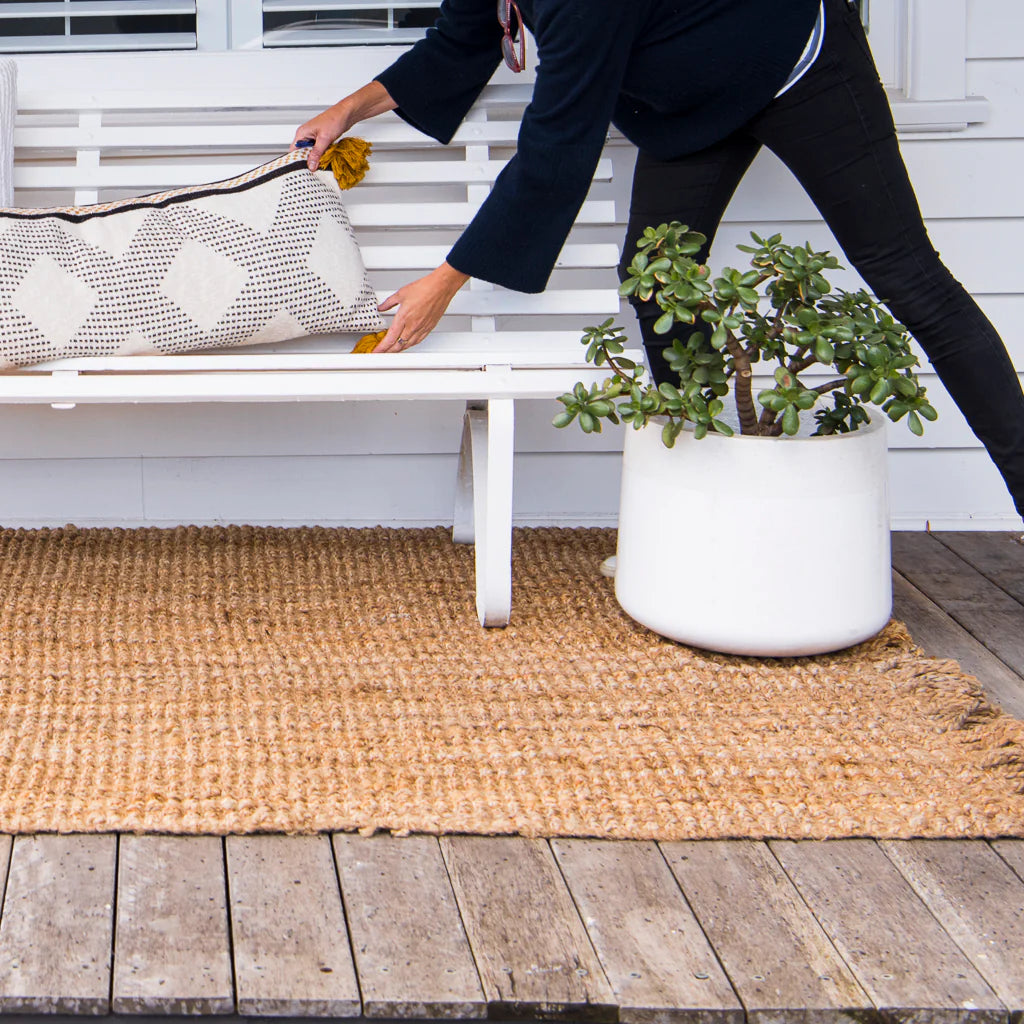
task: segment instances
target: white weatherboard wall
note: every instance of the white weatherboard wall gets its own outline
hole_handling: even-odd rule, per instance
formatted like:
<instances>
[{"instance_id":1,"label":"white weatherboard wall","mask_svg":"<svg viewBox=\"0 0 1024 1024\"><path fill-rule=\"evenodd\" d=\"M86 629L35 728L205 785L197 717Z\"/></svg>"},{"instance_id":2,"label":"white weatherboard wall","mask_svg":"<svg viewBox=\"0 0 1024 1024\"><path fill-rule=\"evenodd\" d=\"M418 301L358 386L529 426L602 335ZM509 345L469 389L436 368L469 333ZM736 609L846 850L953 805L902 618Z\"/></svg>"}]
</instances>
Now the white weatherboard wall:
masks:
<instances>
[{"instance_id":1,"label":"white weatherboard wall","mask_svg":"<svg viewBox=\"0 0 1024 1024\"><path fill-rule=\"evenodd\" d=\"M111 407L82 406L66 411L29 407L0 407L0 526L220 523L414 525L450 522L462 411L460 403L420 403ZM985 96L992 103L989 120L957 134L904 135L903 148L933 239L949 264L996 322L1019 369L1024 367L1024 279L1016 247L1024 233L1024 196L1017 184L1024 165L1024 27L1019 0L969 0L967 94ZM942 416L918 441L901 425L890 428L893 523L901 528L1020 528L997 473L933 377L927 381ZM517 405L516 522L614 526L617 509L621 436L612 429L596 439L550 427L556 404L543 402ZM716 265L739 258L733 247L751 231L781 231L790 239L834 246L811 204L773 156L758 160L730 208L712 257ZM107 89L145 83L168 61L191 59L184 54L135 57L60 57L60 74ZM595 186L595 197L614 196L625 217L632 157L628 146L612 146L617 182ZM18 81L27 89L57 72L52 58L22 58ZM337 96L357 85L352 69L338 58ZM311 90L323 94L328 74L310 70ZM263 55L236 54L240 71ZM848 273L836 282L851 287L857 279Z\"/></svg>"}]
</instances>

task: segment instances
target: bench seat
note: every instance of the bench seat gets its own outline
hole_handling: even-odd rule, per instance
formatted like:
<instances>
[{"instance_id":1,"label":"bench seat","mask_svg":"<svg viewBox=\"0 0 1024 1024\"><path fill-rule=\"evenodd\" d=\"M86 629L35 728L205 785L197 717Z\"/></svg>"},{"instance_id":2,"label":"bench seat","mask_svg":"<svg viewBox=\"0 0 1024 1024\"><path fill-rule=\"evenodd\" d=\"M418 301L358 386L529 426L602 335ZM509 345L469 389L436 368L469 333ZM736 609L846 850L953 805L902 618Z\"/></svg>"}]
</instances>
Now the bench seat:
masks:
<instances>
[{"instance_id":1,"label":"bench seat","mask_svg":"<svg viewBox=\"0 0 1024 1024\"><path fill-rule=\"evenodd\" d=\"M555 398L579 380L599 381L607 374L584 363L581 328L618 313L617 246L573 237L565 248L547 292L528 296L474 281L459 293L437 331L415 349L394 355L352 355L354 335L318 336L275 344L177 355L62 359L0 372L0 404L48 404L63 411L88 403L158 403L456 399L466 402L454 511L453 540L476 545L477 611L484 626L506 625L511 610L511 555L514 401L523 398ZM19 97L14 177L17 206L82 205L234 176L287 150L295 126L322 108L302 105L295 95L223 90L218 94L163 90L150 98L136 91L73 94L70 90L35 90ZM470 220L513 150L524 91L515 87L489 87L451 145L441 148L390 114L361 126L359 134L375 144L369 174L344 200L379 299L440 263L459 230ZM614 203L587 200L577 223L582 226L615 223ZM612 163L603 158L596 178L608 180Z\"/></svg>"}]
</instances>

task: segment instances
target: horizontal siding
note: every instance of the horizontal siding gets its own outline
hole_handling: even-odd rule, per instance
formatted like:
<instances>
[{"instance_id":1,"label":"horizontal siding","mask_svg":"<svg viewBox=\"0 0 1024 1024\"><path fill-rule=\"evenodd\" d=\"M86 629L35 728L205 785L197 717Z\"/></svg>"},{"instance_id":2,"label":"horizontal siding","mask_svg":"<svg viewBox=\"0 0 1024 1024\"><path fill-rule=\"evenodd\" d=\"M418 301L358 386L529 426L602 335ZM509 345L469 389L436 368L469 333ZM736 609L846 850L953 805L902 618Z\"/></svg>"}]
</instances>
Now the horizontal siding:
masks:
<instances>
[{"instance_id":1,"label":"horizontal siding","mask_svg":"<svg viewBox=\"0 0 1024 1024\"><path fill-rule=\"evenodd\" d=\"M57 527L62 525L136 527L244 523L285 526L451 525L456 457L435 455L122 459L23 459L0 462L5 511L0 526L11 528ZM910 451L895 449L889 459L892 524L896 529L1014 529L1013 515L1000 480L983 451L973 449ZM617 516L620 462L617 452L518 454L515 465L516 483L515 518L517 525L614 525Z\"/></svg>"},{"instance_id":2,"label":"horizontal siding","mask_svg":"<svg viewBox=\"0 0 1024 1024\"><path fill-rule=\"evenodd\" d=\"M952 139L918 138L907 134L901 141L902 153L922 209L929 220L1024 218L1024 191L1019 188L1019 169L1024 166L1024 139ZM728 218L741 221L761 218L769 214L778 222L818 221L816 209L786 167L772 153L764 152L758 156L750 175L741 184L729 208Z\"/></svg>"},{"instance_id":3,"label":"horizontal siding","mask_svg":"<svg viewBox=\"0 0 1024 1024\"><path fill-rule=\"evenodd\" d=\"M1001 479L983 450L975 448L946 451L894 451L889 455L891 524L897 529L965 530L970 529L1020 529L1020 518L1015 515Z\"/></svg>"},{"instance_id":4,"label":"horizontal siding","mask_svg":"<svg viewBox=\"0 0 1024 1024\"><path fill-rule=\"evenodd\" d=\"M344 524L449 522L462 409L457 402L284 406L105 408L0 408L0 525L213 522L229 521ZM1024 10L1018 0L969 0L968 91L992 101L990 120L955 135L905 135L901 143L934 242L952 271L972 290L1002 333L1017 367L1024 370L1024 284L1015 255L1024 232L1024 195L1017 184L1024 157ZM907 528L987 528L1019 524L995 470L932 374L923 377L942 416L917 440L902 425L890 428L893 522ZM516 510L517 522L613 523L618 489L618 431L587 438L576 429L557 431L549 425L555 402L520 403L517 418ZM739 262L734 246L755 229L834 249L834 241L803 192L773 155L763 154L737 193L715 247L714 264ZM633 155L627 146L611 147L616 181L594 187L593 198L613 198L624 217ZM310 103L329 102L360 82L367 69L311 74ZM121 81L129 87L173 67L205 65L203 55L152 55L146 67L125 63ZM265 81L255 55L238 54L240 80ZM23 69L22 82L38 87L52 71L44 60ZM614 229L581 230L580 240L619 240L621 225ZM857 275L846 271L833 279L841 287L859 286ZM103 58L93 58L90 82L100 82ZM383 65L390 57L382 51L371 57Z\"/></svg>"},{"instance_id":5,"label":"horizontal siding","mask_svg":"<svg viewBox=\"0 0 1024 1024\"><path fill-rule=\"evenodd\" d=\"M1013 58L1024 59L1024 7L1016 0L968 0L967 52L971 59Z\"/></svg>"},{"instance_id":6,"label":"horizontal siding","mask_svg":"<svg viewBox=\"0 0 1024 1024\"><path fill-rule=\"evenodd\" d=\"M0 479L4 484L3 511L0 527L84 526L121 526L244 523L291 526L303 524L342 526L452 524L457 460L456 454L398 455L365 455L266 457L35 459L0 460ZM620 458L616 452L596 452L566 458L562 453L519 453L515 463L516 490L515 515L518 524L610 525L617 514Z\"/></svg>"}]
</instances>

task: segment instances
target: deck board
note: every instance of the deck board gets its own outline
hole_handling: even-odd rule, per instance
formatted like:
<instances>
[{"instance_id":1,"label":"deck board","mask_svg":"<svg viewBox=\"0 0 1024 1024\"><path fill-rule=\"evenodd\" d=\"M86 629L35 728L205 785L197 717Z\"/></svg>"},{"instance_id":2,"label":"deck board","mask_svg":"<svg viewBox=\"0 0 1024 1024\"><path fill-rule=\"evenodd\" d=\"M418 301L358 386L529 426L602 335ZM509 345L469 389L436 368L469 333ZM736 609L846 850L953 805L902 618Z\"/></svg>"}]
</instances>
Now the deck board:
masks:
<instances>
[{"instance_id":1,"label":"deck board","mask_svg":"<svg viewBox=\"0 0 1024 1024\"><path fill-rule=\"evenodd\" d=\"M145 836L125 835L119 840L112 1002L115 1013L213 1015L233 1013L235 1009L229 942L223 841L216 837Z\"/></svg>"},{"instance_id":2,"label":"deck board","mask_svg":"<svg viewBox=\"0 0 1024 1024\"><path fill-rule=\"evenodd\" d=\"M892 539L894 567L1017 674L1024 677L1024 607L1004 590L992 582L954 551L934 537L925 533L895 532Z\"/></svg>"},{"instance_id":3,"label":"deck board","mask_svg":"<svg viewBox=\"0 0 1024 1024\"><path fill-rule=\"evenodd\" d=\"M894 615L907 626L915 643L931 656L955 659L964 670L978 679L988 698L1001 706L1007 713L1024 719L1024 680L954 620L937 604L901 575L894 573L893 585L894 597Z\"/></svg>"},{"instance_id":4,"label":"deck board","mask_svg":"<svg viewBox=\"0 0 1024 1024\"><path fill-rule=\"evenodd\" d=\"M332 837L363 1001L363 1012L366 1017L401 1019L479 1019L486 1016L487 1006L437 838L430 836L411 836L397 839L386 835L367 837L340 834Z\"/></svg>"},{"instance_id":5,"label":"deck board","mask_svg":"<svg viewBox=\"0 0 1024 1024\"><path fill-rule=\"evenodd\" d=\"M741 840L661 843L661 849L745 1008L749 1024L849 1024L850 1019L862 1021L874 1019L872 1003L844 961L840 957L765 843Z\"/></svg>"},{"instance_id":6,"label":"deck board","mask_svg":"<svg viewBox=\"0 0 1024 1024\"><path fill-rule=\"evenodd\" d=\"M329 837L325 836L229 835L226 844L238 1014L255 1016L334 1017L359 1016L361 1005Z\"/></svg>"},{"instance_id":7,"label":"deck board","mask_svg":"<svg viewBox=\"0 0 1024 1024\"><path fill-rule=\"evenodd\" d=\"M109 1013L115 869L117 839L114 835L18 836L12 846L8 879L0 923L0 1013L55 1013L97 1015Z\"/></svg>"},{"instance_id":8,"label":"deck board","mask_svg":"<svg viewBox=\"0 0 1024 1024\"><path fill-rule=\"evenodd\" d=\"M2 912L2 907L4 895L6 887L11 848L13 841L12 837L8 835L0 835L0 912Z\"/></svg>"},{"instance_id":9,"label":"deck board","mask_svg":"<svg viewBox=\"0 0 1024 1024\"><path fill-rule=\"evenodd\" d=\"M974 532L939 532L932 535L941 543L959 556L1024 607L1024 546L1019 532L1009 533Z\"/></svg>"},{"instance_id":10,"label":"deck board","mask_svg":"<svg viewBox=\"0 0 1024 1024\"><path fill-rule=\"evenodd\" d=\"M444 836L440 843L488 1002L488 1017L499 1019L537 1017L547 1020L615 1022L617 1016L614 995L550 850L545 841L508 837Z\"/></svg>"},{"instance_id":11,"label":"deck board","mask_svg":"<svg viewBox=\"0 0 1024 1024\"><path fill-rule=\"evenodd\" d=\"M876 843L866 838L826 842L776 841L770 847L834 945L886 1021L926 1021L930 1024L1005 1024L1008 1018L1006 1007Z\"/></svg>"},{"instance_id":12,"label":"deck board","mask_svg":"<svg viewBox=\"0 0 1024 1024\"><path fill-rule=\"evenodd\" d=\"M655 843L587 840L553 840L550 845L613 989L622 1024L743 1024L743 1009L715 954Z\"/></svg>"},{"instance_id":13,"label":"deck board","mask_svg":"<svg viewBox=\"0 0 1024 1024\"><path fill-rule=\"evenodd\" d=\"M880 841L879 846L896 866L947 933L957 944L1008 1009L1012 1021L1019 1021L1024 1011L1024 956L1021 951L1024 934L1024 883L988 844L965 840Z\"/></svg>"},{"instance_id":14,"label":"deck board","mask_svg":"<svg viewBox=\"0 0 1024 1024\"><path fill-rule=\"evenodd\" d=\"M1024 840L1018 839L994 840L990 845L1001 858L1016 874L1020 878L1024 881ZM1022 945L1024 945L1024 936L1022 936Z\"/></svg>"}]
</instances>

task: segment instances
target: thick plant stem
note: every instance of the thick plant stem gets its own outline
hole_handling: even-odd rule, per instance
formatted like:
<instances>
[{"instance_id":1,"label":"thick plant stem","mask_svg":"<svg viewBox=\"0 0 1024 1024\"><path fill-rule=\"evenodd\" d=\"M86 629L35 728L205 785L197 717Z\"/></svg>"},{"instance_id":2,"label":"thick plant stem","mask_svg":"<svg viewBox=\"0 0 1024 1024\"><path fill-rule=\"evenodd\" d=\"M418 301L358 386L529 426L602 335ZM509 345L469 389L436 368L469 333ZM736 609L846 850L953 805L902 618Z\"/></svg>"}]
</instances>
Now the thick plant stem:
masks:
<instances>
[{"instance_id":1,"label":"thick plant stem","mask_svg":"<svg viewBox=\"0 0 1024 1024\"><path fill-rule=\"evenodd\" d=\"M757 433L761 436L769 436L773 434L777 418L777 414L768 408L764 408L762 412L759 420Z\"/></svg>"},{"instance_id":2,"label":"thick plant stem","mask_svg":"<svg viewBox=\"0 0 1024 1024\"><path fill-rule=\"evenodd\" d=\"M743 346L732 334L727 334L726 347L734 362L734 373L735 377L734 394L741 431L743 435L755 435L759 433L758 420L752 392L752 381L753 375L749 356Z\"/></svg>"}]
</instances>

